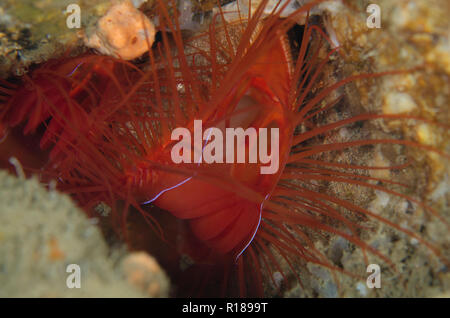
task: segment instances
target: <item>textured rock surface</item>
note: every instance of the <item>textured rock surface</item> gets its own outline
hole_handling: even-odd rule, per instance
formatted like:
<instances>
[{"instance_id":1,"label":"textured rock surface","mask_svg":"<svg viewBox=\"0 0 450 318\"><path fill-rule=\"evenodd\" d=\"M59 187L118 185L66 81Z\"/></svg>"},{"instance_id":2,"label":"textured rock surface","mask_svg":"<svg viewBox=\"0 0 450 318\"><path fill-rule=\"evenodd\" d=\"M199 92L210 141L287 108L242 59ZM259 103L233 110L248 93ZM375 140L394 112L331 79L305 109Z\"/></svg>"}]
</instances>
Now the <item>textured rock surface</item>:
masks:
<instances>
[{"instance_id":1,"label":"textured rock surface","mask_svg":"<svg viewBox=\"0 0 450 318\"><path fill-rule=\"evenodd\" d=\"M119 0L83 0L79 1L67 0L24 0L20 1L10 0L2 0L0 4L0 78L6 78L10 76L19 76L24 74L32 64L43 62L51 58L59 57L69 50L75 55L85 49L82 39L83 31L94 29L98 20L106 14L112 3L119 2ZM182 27L188 29L196 29L202 22L206 21L202 10L209 11L216 4L216 0L195 0L191 1L179 0L179 7L182 13ZM73 11L65 12L69 5L75 3L80 7L81 28L69 28L66 23L69 16ZM155 0L132 0L133 4L151 18L154 14ZM225 0L221 3L230 2Z\"/></svg>"},{"instance_id":2,"label":"textured rock surface","mask_svg":"<svg viewBox=\"0 0 450 318\"><path fill-rule=\"evenodd\" d=\"M448 124L450 114L448 106L450 102L448 60L450 54L448 13L450 9L448 1L425 1L419 0L391 1L376 1L381 10L381 28L369 29L366 24L367 17L366 8L373 1L356 1L349 6L333 5L322 16L329 32L341 46L341 57L336 59L328 72L332 77L341 78L352 74L381 72L391 70L411 70L417 67L415 71L352 83L345 88L344 108L334 115L339 119L342 113L356 114L361 112L396 113L406 114ZM337 274L340 284L329 284L333 276L328 271L314 265L307 266L313 276L304 277L308 287L304 289L297 287L285 294L289 297L307 296L400 297L433 296L448 292L450 285L450 274L448 268L432 255L430 251L416 240L378 223L365 222L375 230L364 234L364 240L378 249L395 264L395 271L375 257L368 255L368 262L381 264L382 280L381 289L367 289L365 280L360 280ZM446 220L450 222L449 166L448 160L434 153L421 150L404 151L397 147L376 146L369 151L356 149L335 156L334 160L345 162L356 162L376 166L398 165L408 160L412 165L400 171L371 171L369 176L389 179L409 185L407 193L432 207ZM448 258L450 249L450 235L446 226L442 222L411 202L402 198L390 196L385 193L342 184L331 184L326 188L329 193L367 208L401 226L418 231L423 238L438 245L442 253ZM344 128L326 137L326 141L347 141L353 138L394 138L407 139L435 147L448 153L450 149L450 141L448 129L431 124L409 120L384 122L374 121L359 128ZM344 270L367 277L363 253L339 238L334 238L328 242L318 242L319 248Z\"/></svg>"},{"instance_id":3,"label":"textured rock surface","mask_svg":"<svg viewBox=\"0 0 450 318\"><path fill-rule=\"evenodd\" d=\"M69 0L52 1L42 0L37 1L31 0L16 1L10 0L3 0L0 4L0 78L4 78L10 75L21 75L25 73L29 66L35 63L40 63L54 57L60 56L71 48L76 54L76 49L83 42L78 38L77 33L80 29L67 27L66 20L70 14L66 12L67 6L76 2ZM76 1L80 8L81 26L89 25L96 22L99 16L103 15L110 5L110 1L102 0L89 0Z\"/></svg>"},{"instance_id":4,"label":"textured rock surface","mask_svg":"<svg viewBox=\"0 0 450 318\"><path fill-rule=\"evenodd\" d=\"M4 170L0 172L0 297L163 297L168 295L168 280L156 262L149 256L142 253L125 255L123 251L116 250L112 256L99 230L85 214L74 205L68 196L46 190L33 178L26 181L7 174ZM71 263L80 267L81 288L68 288L65 281L75 282L69 277L73 272L73 268L69 274L66 270ZM136 256L145 259L151 266L151 271L139 270L125 266ZM132 278L145 273L145 283L149 286L144 290L141 286L141 281Z\"/></svg>"}]
</instances>

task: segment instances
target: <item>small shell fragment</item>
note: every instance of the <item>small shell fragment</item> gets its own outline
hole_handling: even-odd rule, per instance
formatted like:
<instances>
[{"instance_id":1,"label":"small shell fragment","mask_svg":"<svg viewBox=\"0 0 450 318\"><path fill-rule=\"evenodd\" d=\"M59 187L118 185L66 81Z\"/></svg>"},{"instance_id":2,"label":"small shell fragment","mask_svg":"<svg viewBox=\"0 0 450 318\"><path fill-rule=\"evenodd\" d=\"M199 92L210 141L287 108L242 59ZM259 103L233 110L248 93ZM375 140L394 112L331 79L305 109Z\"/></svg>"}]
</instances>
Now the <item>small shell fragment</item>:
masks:
<instances>
[{"instance_id":1,"label":"small shell fragment","mask_svg":"<svg viewBox=\"0 0 450 318\"><path fill-rule=\"evenodd\" d=\"M85 45L96 50L102 54L108 55L126 60L131 60L140 56L147 51L154 41L155 33L155 27L148 17L136 8L130 0L124 0L114 4L102 18L98 22L93 30L88 30L82 35Z\"/></svg>"},{"instance_id":2,"label":"small shell fragment","mask_svg":"<svg viewBox=\"0 0 450 318\"><path fill-rule=\"evenodd\" d=\"M128 282L146 294L150 297L167 297L169 289L169 282L166 275L154 258L143 252L132 252L123 261L122 265L123 271Z\"/></svg>"}]
</instances>

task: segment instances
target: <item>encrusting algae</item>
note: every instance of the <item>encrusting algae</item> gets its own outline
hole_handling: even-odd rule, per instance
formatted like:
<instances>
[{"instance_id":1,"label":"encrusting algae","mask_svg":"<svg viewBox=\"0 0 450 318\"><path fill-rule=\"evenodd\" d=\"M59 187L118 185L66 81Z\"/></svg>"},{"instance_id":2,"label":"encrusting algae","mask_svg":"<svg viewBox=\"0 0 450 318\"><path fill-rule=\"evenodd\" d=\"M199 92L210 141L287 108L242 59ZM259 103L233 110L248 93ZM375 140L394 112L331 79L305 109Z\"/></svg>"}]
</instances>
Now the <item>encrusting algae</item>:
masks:
<instances>
[{"instance_id":1,"label":"encrusting algae","mask_svg":"<svg viewBox=\"0 0 450 318\"><path fill-rule=\"evenodd\" d=\"M117 249L112 254L96 224L98 219L89 219L72 201L68 196L45 188L39 183L36 177L27 180L13 176L5 171L0 171L0 297L168 297L168 278L153 258L142 253L127 253L122 249ZM69 288L66 282L72 272L70 264L78 265L81 269L80 288ZM140 268L142 278L136 277L136 271L129 271L136 259L144 261L136 263L151 264L150 269Z\"/></svg>"}]
</instances>

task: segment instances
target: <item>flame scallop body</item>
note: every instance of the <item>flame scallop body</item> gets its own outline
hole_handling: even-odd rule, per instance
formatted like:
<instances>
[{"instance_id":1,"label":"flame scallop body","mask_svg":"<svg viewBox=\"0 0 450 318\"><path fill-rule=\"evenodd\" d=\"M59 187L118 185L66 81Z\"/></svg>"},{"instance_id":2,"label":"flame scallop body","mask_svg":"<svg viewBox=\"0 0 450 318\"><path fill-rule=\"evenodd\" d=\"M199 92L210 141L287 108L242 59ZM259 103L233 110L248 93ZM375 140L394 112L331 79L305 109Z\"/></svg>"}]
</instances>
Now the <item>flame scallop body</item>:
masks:
<instances>
[{"instance_id":1,"label":"flame scallop body","mask_svg":"<svg viewBox=\"0 0 450 318\"><path fill-rule=\"evenodd\" d=\"M25 135L35 130L45 122L47 127L41 139L41 149L51 147L50 158L46 166L49 178L57 178L65 191L76 194L79 201L89 207L103 200L115 204L105 198L109 190L120 198L136 203L151 202L179 218L188 220L192 233L213 255L238 257L257 233L264 203L274 189L288 157L293 133L292 112L287 103L292 72L291 60L284 36L280 36L265 47L264 53L255 55L251 64L246 65L244 60L234 66L243 70L224 90L224 99L214 99L211 93L199 103L204 104L201 108L193 100L182 105L169 105L184 97L175 92L179 84L196 91L199 83L186 80L202 72L196 69L172 69L175 62L168 60L166 65L170 64L168 73L152 63L153 72L144 72L130 63L106 57L90 55L47 62L24 79L21 87L17 88L3 108L0 119L6 126L13 127L27 120L24 130ZM268 148L279 147L278 169L272 174L261 174L262 163L215 163L174 164L169 153L174 144L169 132L177 126L187 127L193 136L193 120L202 120L204 130L215 127L225 134L226 128L254 128L261 139L259 128L279 128L279 138L274 145L268 144ZM235 145L235 153L257 151L257 147L246 142ZM157 132L145 114L160 114L163 122ZM161 96L161 92L172 90L167 96ZM173 76L177 71L183 73L182 77ZM91 192L86 188L97 188L101 190ZM96 164L101 161L109 163L103 166ZM185 62L178 56L180 65Z\"/></svg>"}]
</instances>

